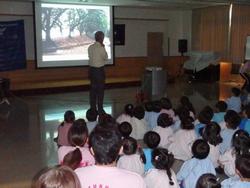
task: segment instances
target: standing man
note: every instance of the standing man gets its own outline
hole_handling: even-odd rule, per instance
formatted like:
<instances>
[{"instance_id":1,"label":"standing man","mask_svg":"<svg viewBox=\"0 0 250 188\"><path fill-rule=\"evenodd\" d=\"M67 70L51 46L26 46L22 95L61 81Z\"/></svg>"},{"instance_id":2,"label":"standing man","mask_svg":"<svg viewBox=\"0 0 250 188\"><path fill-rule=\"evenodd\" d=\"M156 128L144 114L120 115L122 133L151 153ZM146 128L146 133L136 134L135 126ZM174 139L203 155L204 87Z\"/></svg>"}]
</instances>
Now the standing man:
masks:
<instances>
[{"instance_id":1,"label":"standing man","mask_svg":"<svg viewBox=\"0 0 250 188\"><path fill-rule=\"evenodd\" d=\"M104 114L105 112L103 108L104 91L105 81L105 74L104 67L106 62L108 58L108 56L103 43L104 37L104 33L101 31L97 31L95 34L95 38L96 42L94 44L90 45L88 49L89 63L89 69L90 89L90 106L91 110L98 110L99 115L100 114ZM97 102L97 107L96 105Z\"/></svg>"}]
</instances>

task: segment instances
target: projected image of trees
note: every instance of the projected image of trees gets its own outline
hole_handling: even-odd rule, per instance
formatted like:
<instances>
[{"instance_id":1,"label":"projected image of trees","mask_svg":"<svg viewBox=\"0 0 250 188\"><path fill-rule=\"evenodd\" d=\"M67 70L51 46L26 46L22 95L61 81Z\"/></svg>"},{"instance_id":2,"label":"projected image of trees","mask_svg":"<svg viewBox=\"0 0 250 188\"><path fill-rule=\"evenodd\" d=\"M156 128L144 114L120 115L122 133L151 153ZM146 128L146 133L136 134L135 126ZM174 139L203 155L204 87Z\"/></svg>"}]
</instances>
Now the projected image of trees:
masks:
<instances>
[{"instance_id":1,"label":"projected image of trees","mask_svg":"<svg viewBox=\"0 0 250 188\"><path fill-rule=\"evenodd\" d=\"M43 60L48 61L74 59L87 59L87 49L90 44L94 42L94 33L99 30L103 31L106 37L104 41L106 45L111 45L108 36L110 31L109 16L109 12L102 10L98 9L68 8L60 8L42 7L42 28L43 50Z\"/></svg>"}]
</instances>

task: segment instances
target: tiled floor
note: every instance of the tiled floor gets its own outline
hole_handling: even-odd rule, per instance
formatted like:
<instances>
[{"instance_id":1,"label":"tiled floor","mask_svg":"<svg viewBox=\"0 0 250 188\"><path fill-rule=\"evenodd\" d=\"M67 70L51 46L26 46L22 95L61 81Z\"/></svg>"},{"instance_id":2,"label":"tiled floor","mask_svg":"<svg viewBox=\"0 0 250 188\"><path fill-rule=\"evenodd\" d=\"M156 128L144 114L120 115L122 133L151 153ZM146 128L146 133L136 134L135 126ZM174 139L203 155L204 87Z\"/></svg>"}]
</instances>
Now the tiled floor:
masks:
<instances>
[{"instance_id":1,"label":"tiled floor","mask_svg":"<svg viewBox=\"0 0 250 188\"><path fill-rule=\"evenodd\" d=\"M86 110L88 109L88 92L75 92L70 93L47 95L23 97L18 97L14 96L10 98L11 105L1 104L0 107L0 146L1 150L0 155L0 188L24 188L28 187L32 178L36 172L47 165L53 165L57 163L56 150L58 149L52 139L57 135L56 131L57 127L62 120L64 112L69 109L73 110L78 118L84 118ZM209 104L213 106L218 99L226 99L230 94L230 88L234 86L240 87L240 83L193 83L189 84L181 79L174 83L168 84L166 94L172 101L175 106L178 102L178 99L183 95L189 96L198 112L204 105ZM135 97L139 87L133 87L122 89L111 89L106 91L105 96L105 111L111 113L116 117L121 113L124 103L135 103Z\"/></svg>"}]
</instances>

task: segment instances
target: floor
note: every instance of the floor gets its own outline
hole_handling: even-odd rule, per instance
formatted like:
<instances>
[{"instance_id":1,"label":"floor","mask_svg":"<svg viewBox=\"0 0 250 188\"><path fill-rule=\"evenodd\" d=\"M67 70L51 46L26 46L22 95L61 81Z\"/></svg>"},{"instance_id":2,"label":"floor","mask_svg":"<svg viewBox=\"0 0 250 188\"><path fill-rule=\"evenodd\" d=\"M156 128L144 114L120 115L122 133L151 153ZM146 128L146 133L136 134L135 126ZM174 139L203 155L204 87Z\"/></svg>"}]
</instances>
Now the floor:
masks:
<instances>
[{"instance_id":1,"label":"floor","mask_svg":"<svg viewBox=\"0 0 250 188\"><path fill-rule=\"evenodd\" d=\"M85 112L89 107L88 92L76 92L72 93L68 93L45 95L41 95L21 97L13 96L9 99L12 105L0 104L0 146L1 150L0 157L0 188L24 188L29 187L32 177L42 168L48 165L53 165L57 164L57 147L53 141L57 134L57 127L63 119L63 115L66 110L72 109L75 113L77 118L85 118ZM189 83L179 78L176 82L167 85L166 95L171 99L174 106L178 104L179 98L184 95L188 96L195 106L197 112L206 104L213 106L217 100L229 97L230 93L230 88L235 86L240 87L241 83L236 82L212 83ZM105 95L105 111L116 117L121 113L124 105L128 103L135 103L136 95L140 88L138 87L129 87L131 88L113 89L106 90Z\"/></svg>"}]
</instances>

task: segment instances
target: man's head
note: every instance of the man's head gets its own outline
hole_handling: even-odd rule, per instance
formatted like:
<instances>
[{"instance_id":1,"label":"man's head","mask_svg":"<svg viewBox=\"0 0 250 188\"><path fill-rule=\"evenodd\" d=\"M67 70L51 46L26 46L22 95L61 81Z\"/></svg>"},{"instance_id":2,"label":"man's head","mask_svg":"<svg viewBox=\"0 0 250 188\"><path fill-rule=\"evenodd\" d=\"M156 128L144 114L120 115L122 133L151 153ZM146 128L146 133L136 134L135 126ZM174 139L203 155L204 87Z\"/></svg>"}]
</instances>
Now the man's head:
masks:
<instances>
[{"instance_id":1,"label":"man's head","mask_svg":"<svg viewBox=\"0 0 250 188\"><path fill-rule=\"evenodd\" d=\"M98 125L92 132L90 135L89 140L90 148L94 155L97 164L102 165L106 165L111 164L116 161L117 158L119 154L122 144L121 136L115 125L113 126L102 126Z\"/></svg>"},{"instance_id":2,"label":"man's head","mask_svg":"<svg viewBox=\"0 0 250 188\"><path fill-rule=\"evenodd\" d=\"M104 33L101 31L97 31L95 34L95 40L98 42L103 43L104 37Z\"/></svg>"}]
</instances>

